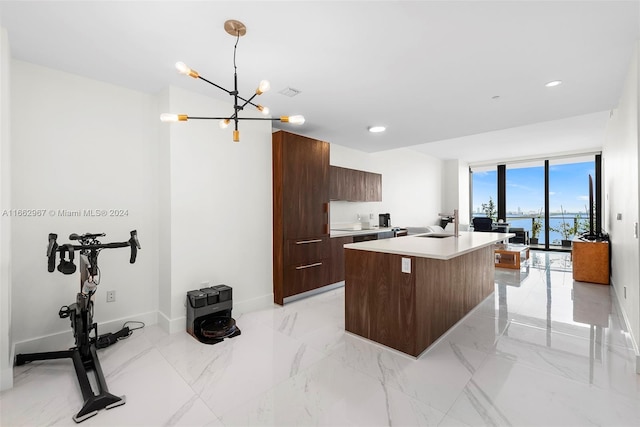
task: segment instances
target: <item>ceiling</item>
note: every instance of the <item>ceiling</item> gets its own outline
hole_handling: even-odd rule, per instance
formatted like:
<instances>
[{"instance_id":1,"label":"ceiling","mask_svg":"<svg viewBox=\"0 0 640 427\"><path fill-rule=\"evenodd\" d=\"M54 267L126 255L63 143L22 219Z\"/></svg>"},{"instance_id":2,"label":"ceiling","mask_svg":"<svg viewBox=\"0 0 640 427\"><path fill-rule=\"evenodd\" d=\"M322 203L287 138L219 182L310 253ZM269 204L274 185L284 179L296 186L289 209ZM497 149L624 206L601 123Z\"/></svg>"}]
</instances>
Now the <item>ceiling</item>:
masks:
<instances>
[{"instance_id":1,"label":"ceiling","mask_svg":"<svg viewBox=\"0 0 640 427\"><path fill-rule=\"evenodd\" d=\"M239 40L236 60L240 94L249 97L261 79L270 79L272 90L261 96L260 103L269 106L273 115L303 114L307 119L303 126L279 125L298 133L371 153L408 146L440 158L458 158L471 162L601 148L606 121L619 100L630 60L640 38L640 9L638 1L269 1L109 1L4 1L0 1L0 23L8 31L13 58L154 94L172 85L232 102L228 95L212 86L176 73L174 62L183 61L206 78L226 88L233 88L233 38L222 29L226 19L240 19L247 27L247 34ZM277 92L290 86L302 92L291 98ZM370 134L367 126L385 124L387 132ZM545 82L563 80L561 86L546 88ZM206 111L175 111L191 115L207 115Z\"/></svg>"}]
</instances>

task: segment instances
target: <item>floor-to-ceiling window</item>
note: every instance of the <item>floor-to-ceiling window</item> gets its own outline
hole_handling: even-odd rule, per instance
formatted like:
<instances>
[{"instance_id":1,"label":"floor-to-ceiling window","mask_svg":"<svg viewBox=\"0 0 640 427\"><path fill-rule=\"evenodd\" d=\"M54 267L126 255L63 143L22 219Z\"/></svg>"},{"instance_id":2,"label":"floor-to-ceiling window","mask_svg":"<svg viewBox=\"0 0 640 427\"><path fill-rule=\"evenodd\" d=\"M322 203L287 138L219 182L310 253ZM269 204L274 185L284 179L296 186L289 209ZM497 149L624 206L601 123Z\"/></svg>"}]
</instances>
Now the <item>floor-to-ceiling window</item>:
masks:
<instances>
[{"instance_id":1,"label":"floor-to-ceiling window","mask_svg":"<svg viewBox=\"0 0 640 427\"><path fill-rule=\"evenodd\" d=\"M497 218L497 172L495 166L483 168L474 168L471 181L472 189L471 218L479 216L485 216L492 217L495 221Z\"/></svg>"},{"instance_id":2,"label":"floor-to-ceiling window","mask_svg":"<svg viewBox=\"0 0 640 427\"><path fill-rule=\"evenodd\" d=\"M500 166L496 165L471 168L471 217L488 216L495 220L504 219L509 225L511 231L520 230L527 233L533 247L557 250L570 250L573 237L589 232L589 175L596 182L596 163L600 161L600 155L589 154L584 155L543 160L504 163ZM600 192L594 187L594 205ZM504 209L504 215L499 215L500 209ZM596 211L596 207L591 205L591 210Z\"/></svg>"},{"instance_id":3,"label":"floor-to-ceiling window","mask_svg":"<svg viewBox=\"0 0 640 427\"><path fill-rule=\"evenodd\" d=\"M545 236L544 229L546 225L545 216L545 178L543 161L507 164L506 173L506 220L512 229L521 229L527 232L532 246L545 245Z\"/></svg>"},{"instance_id":4,"label":"floor-to-ceiling window","mask_svg":"<svg viewBox=\"0 0 640 427\"><path fill-rule=\"evenodd\" d=\"M565 159L549 160L549 246L556 248L561 247L570 248L574 236L583 234L588 231L589 217L589 182L588 177L595 175L595 165L594 156Z\"/></svg>"}]
</instances>

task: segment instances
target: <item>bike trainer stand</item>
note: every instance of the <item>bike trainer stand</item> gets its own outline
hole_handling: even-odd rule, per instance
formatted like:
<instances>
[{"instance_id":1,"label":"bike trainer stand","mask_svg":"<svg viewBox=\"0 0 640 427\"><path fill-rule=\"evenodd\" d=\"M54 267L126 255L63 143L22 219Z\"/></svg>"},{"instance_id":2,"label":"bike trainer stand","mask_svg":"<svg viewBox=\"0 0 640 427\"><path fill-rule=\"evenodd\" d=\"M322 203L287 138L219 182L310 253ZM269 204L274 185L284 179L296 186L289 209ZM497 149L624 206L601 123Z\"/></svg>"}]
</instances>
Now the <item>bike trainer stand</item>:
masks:
<instances>
[{"instance_id":1,"label":"bike trainer stand","mask_svg":"<svg viewBox=\"0 0 640 427\"><path fill-rule=\"evenodd\" d=\"M22 354L16 355L16 365L20 366L32 361L71 358L73 362L84 401L83 407L73 418L74 422L79 423L97 414L100 409L110 409L126 403L125 396L119 397L109 393L105 378L101 368L96 349L96 340L100 341L98 337L97 324L92 322L90 311L90 298L80 292L77 296L77 302L68 307L66 311L60 310L60 318L71 316L76 338L76 346L68 350L60 351ZM93 371L97 382L98 393L95 394L90 383L88 375L89 371ZM95 338L88 337L93 329ZM85 329L85 325L92 325L89 329Z\"/></svg>"}]
</instances>

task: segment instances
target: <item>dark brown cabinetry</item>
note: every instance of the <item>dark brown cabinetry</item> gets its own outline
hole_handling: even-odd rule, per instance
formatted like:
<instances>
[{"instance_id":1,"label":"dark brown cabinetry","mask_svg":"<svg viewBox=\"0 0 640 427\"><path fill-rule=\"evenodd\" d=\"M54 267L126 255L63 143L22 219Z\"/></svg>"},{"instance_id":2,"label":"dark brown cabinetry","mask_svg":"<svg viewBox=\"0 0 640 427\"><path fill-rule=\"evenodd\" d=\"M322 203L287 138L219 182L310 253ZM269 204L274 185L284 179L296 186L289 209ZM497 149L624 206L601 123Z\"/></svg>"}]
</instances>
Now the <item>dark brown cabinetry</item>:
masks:
<instances>
[{"instance_id":1,"label":"dark brown cabinetry","mask_svg":"<svg viewBox=\"0 0 640 427\"><path fill-rule=\"evenodd\" d=\"M330 188L329 195L331 200L356 201L382 201L382 175L380 174L357 170L334 166L330 166Z\"/></svg>"},{"instance_id":2,"label":"dark brown cabinetry","mask_svg":"<svg viewBox=\"0 0 640 427\"><path fill-rule=\"evenodd\" d=\"M329 284L330 269L329 228L328 208L329 200L329 143L282 131L278 131L272 136L273 190L273 279L274 302L282 305L284 298Z\"/></svg>"},{"instance_id":3,"label":"dark brown cabinetry","mask_svg":"<svg viewBox=\"0 0 640 427\"><path fill-rule=\"evenodd\" d=\"M484 246L445 260L352 249L345 249L346 284L345 289L345 330L416 357L490 295L494 292L494 246ZM403 267L406 261L411 268L408 274Z\"/></svg>"},{"instance_id":4,"label":"dark brown cabinetry","mask_svg":"<svg viewBox=\"0 0 640 427\"><path fill-rule=\"evenodd\" d=\"M375 173L365 172L365 190L366 192L365 201L382 201L382 175Z\"/></svg>"},{"instance_id":5,"label":"dark brown cabinetry","mask_svg":"<svg viewBox=\"0 0 640 427\"><path fill-rule=\"evenodd\" d=\"M345 251L343 246L346 244L353 243L354 241L352 236L345 237L335 237L330 239L331 261L331 268L330 283L336 283L345 280Z\"/></svg>"}]
</instances>

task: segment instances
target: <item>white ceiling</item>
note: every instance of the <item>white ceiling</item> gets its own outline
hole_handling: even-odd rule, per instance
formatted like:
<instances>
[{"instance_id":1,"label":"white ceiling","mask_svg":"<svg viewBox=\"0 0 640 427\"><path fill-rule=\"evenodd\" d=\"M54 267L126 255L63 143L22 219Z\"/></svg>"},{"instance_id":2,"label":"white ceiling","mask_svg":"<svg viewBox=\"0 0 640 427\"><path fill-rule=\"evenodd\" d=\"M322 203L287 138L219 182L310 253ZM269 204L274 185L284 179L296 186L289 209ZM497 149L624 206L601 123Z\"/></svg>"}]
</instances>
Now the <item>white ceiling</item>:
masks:
<instances>
[{"instance_id":1,"label":"white ceiling","mask_svg":"<svg viewBox=\"0 0 640 427\"><path fill-rule=\"evenodd\" d=\"M261 79L270 79L272 90L263 95L259 102L270 107L274 116L303 113L308 121L301 127L284 126L292 131L370 153L409 145L439 158L459 158L472 162L601 148L608 111L616 107L634 48L640 38L640 6L638 1L280 1L234 1L81 1L0 1L0 23L8 30L12 57L150 93L157 93L171 84L232 102L228 95L212 86L177 74L173 63L183 61L206 78L231 90L233 83L233 38L222 29L225 19L238 19L247 26L247 34L238 41L237 62L240 94L249 97ZM384 134L369 134L366 127L383 123L388 129ZM302 92L292 99L277 92L289 86ZM546 89L545 82L561 78L563 85ZM175 111L192 115L207 115L206 111ZM213 122L211 131L220 131Z\"/></svg>"}]
</instances>

